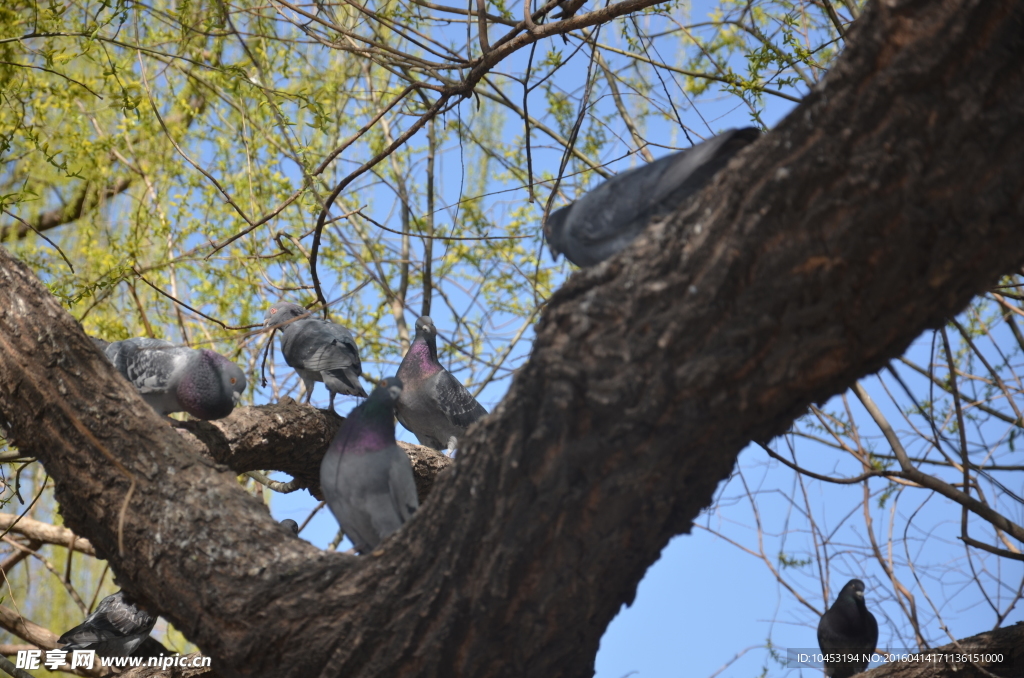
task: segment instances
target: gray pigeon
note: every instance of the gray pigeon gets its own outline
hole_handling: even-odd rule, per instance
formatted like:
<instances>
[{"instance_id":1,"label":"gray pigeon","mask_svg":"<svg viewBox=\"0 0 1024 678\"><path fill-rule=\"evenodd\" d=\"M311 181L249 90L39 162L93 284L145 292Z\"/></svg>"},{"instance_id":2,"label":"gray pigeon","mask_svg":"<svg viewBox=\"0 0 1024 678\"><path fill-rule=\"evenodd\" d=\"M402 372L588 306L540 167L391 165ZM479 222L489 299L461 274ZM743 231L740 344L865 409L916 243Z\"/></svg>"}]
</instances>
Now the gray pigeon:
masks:
<instances>
[{"instance_id":1,"label":"gray pigeon","mask_svg":"<svg viewBox=\"0 0 1024 678\"><path fill-rule=\"evenodd\" d=\"M436 329L430 317L424 316L416 321L416 336L399 367L397 375L405 386L397 403L396 412L399 422L417 437L420 444L440 450L446 447L453 453L458 438L462 437L468 426L488 413L457 379L438 362L436 343Z\"/></svg>"},{"instance_id":2,"label":"gray pigeon","mask_svg":"<svg viewBox=\"0 0 1024 678\"><path fill-rule=\"evenodd\" d=\"M722 169L736 153L761 136L756 127L728 131L687 149L617 175L599 185L574 202L551 213L543 228L553 258L563 253L568 260L582 267L594 266L625 248L656 218L665 216L702 188Z\"/></svg>"},{"instance_id":3,"label":"gray pigeon","mask_svg":"<svg viewBox=\"0 0 1024 678\"><path fill-rule=\"evenodd\" d=\"M370 552L409 519L419 505L410 459L396 443L394 432L394 406L402 391L402 382L395 376L381 381L366 401L352 411L335 434L321 463L320 482L326 500L342 529L360 553Z\"/></svg>"},{"instance_id":4,"label":"gray pigeon","mask_svg":"<svg viewBox=\"0 0 1024 678\"><path fill-rule=\"evenodd\" d=\"M212 420L229 416L246 386L246 378L241 369L225 357L209 349L194 349L176 346L167 341L147 338L133 338L108 344L104 354L123 376L136 387L144 400L159 413L165 415L174 412L186 412L198 419Z\"/></svg>"},{"instance_id":5,"label":"gray pigeon","mask_svg":"<svg viewBox=\"0 0 1024 678\"><path fill-rule=\"evenodd\" d=\"M285 519L280 522L280 525L284 527L290 535L298 536L299 532L299 527L296 521L291 519Z\"/></svg>"},{"instance_id":6,"label":"gray pigeon","mask_svg":"<svg viewBox=\"0 0 1024 678\"><path fill-rule=\"evenodd\" d=\"M155 625L156 617L139 608L129 596L122 591L103 599L95 611L87 617L83 623L64 633L57 641L65 651L78 650L95 650L98 655L104 657L122 657L131 655L149 635Z\"/></svg>"},{"instance_id":7,"label":"gray pigeon","mask_svg":"<svg viewBox=\"0 0 1024 678\"><path fill-rule=\"evenodd\" d=\"M842 589L833 604L820 619L817 631L819 646L823 654L868 655L874 652L878 638L878 626L875 618L871 612L867 610L864 597L865 585L860 579L851 579ZM825 675L831 678L848 678L864 671L869 663L866 657L862 661L847 657L851 661L825 662Z\"/></svg>"},{"instance_id":8,"label":"gray pigeon","mask_svg":"<svg viewBox=\"0 0 1024 678\"><path fill-rule=\"evenodd\" d=\"M264 326L270 327L283 326L281 333L281 347L286 363L295 370L302 380L306 393L306 402L309 402L315 382L323 382L330 392L330 409L334 412L334 398L338 394L368 397L359 380L361 373L361 363L354 337L348 329L327 320L312 317L308 311L297 304L282 302L269 308L265 317Z\"/></svg>"}]
</instances>

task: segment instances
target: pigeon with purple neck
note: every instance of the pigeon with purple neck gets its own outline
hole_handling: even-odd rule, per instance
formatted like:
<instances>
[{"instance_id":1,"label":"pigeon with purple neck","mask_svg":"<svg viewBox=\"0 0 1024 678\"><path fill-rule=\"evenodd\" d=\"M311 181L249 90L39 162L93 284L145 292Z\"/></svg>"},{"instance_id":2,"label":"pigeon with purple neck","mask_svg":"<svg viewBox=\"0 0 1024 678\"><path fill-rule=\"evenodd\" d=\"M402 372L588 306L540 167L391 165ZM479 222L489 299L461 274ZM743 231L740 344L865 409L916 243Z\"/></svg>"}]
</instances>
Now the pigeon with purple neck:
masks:
<instances>
[{"instance_id":1,"label":"pigeon with purple neck","mask_svg":"<svg viewBox=\"0 0 1024 678\"><path fill-rule=\"evenodd\" d=\"M197 419L212 420L224 418L231 414L246 386L246 378L241 369L227 358L211 350L176 346L168 341L148 338L133 338L108 344L104 350L105 355L120 373L137 389L144 401L160 414L165 415L175 412L186 412Z\"/></svg>"},{"instance_id":2,"label":"pigeon with purple neck","mask_svg":"<svg viewBox=\"0 0 1024 678\"><path fill-rule=\"evenodd\" d=\"M466 389L463 384L438 362L436 342L437 331L430 317L424 316L417 320L415 338L403 359L397 373L404 386L396 407L397 418L404 427L414 434L421 444L439 450L448 448L449 456L453 455L458 440L472 423L488 413Z\"/></svg>"},{"instance_id":3,"label":"pigeon with purple neck","mask_svg":"<svg viewBox=\"0 0 1024 678\"><path fill-rule=\"evenodd\" d=\"M334 412L334 399L337 394L366 397L366 393L359 381L361 366L357 345L351 332L342 326L327 320L312 317L309 311L296 303L281 302L270 307L265 316L264 327L281 327L281 347L286 363L296 371L303 383L306 393L305 401L309 402L316 381L324 383L330 394L329 408Z\"/></svg>"},{"instance_id":4,"label":"pigeon with purple neck","mask_svg":"<svg viewBox=\"0 0 1024 678\"><path fill-rule=\"evenodd\" d=\"M396 376L381 381L366 400L349 414L333 438L321 463L320 480L325 499L342 529L360 553L370 552L409 519L419 505L411 463L408 456L397 444L394 433L394 406L404 386Z\"/></svg>"}]
</instances>

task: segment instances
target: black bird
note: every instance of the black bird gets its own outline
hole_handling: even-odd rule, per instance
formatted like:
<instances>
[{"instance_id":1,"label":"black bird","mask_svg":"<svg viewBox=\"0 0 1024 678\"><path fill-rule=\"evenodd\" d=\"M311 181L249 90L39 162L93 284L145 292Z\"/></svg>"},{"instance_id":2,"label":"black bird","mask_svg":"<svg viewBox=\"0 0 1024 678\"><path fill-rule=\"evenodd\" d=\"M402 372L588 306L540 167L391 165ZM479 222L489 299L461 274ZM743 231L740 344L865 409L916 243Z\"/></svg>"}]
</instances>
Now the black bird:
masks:
<instances>
[{"instance_id":1,"label":"black bird","mask_svg":"<svg viewBox=\"0 0 1024 678\"><path fill-rule=\"evenodd\" d=\"M868 655L874 652L878 638L878 626L875 618L871 612L867 610L864 597L865 585L860 579L851 579L842 589L833 604L820 619L817 631L819 646L823 654L842 655ZM869 662L855 657L844 657L850 661L825 662L825 675L831 678L848 678L865 670Z\"/></svg>"},{"instance_id":2,"label":"black bird","mask_svg":"<svg viewBox=\"0 0 1024 678\"><path fill-rule=\"evenodd\" d=\"M395 376L381 381L366 400L349 414L333 438L321 463L320 480L323 493L337 521L360 553L367 553L406 522L419 505L410 459L397 444L394 433L394 406L402 390L402 382Z\"/></svg>"},{"instance_id":3,"label":"black bird","mask_svg":"<svg viewBox=\"0 0 1024 678\"><path fill-rule=\"evenodd\" d=\"M280 525L284 527L289 533L297 537L299 533L299 527L296 521L289 519L285 519L280 522Z\"/></svg>"},{"instance_id":4,"label":"black bird","mask_svg":"<svg viewBox=\"0 0 1024 678\"><path fill-rule=\"evenodd\" d=\"M366 393L359 381L361 366L357 345L351 332L342 326L327 320L311 317L309 312L298 304L283 302L270 307L265 317L264 326L271 327L287 323L281 331L281 348L287 364L294 369L302 380L306 393L306 403L310 400L315 382L323 382L330 392L330 409L334 412L334 401L336 394L366 397Z\"/></svg>"},{"instance_id":5,"label":"black bird","mask_svg":"<svg viewBox=\"0 0 1024 678\"><path fill-rule=\"evenodd\" d=\"M687 149L617 175L599 185L574 202L551 213L544 226L544 232L553 257L564 254L568 260L582 267L594 266L625 248L656 218L666 215L700 190L743 148L761 136L757 128L742 128L728 131Z\"/></svg>"},{"instance_id":6,"label":"black bird","mask_svg":"<svg viewBox=\"0 0 1024 678\"><path fill-rule=\"evenodd\" d=\"M65 651L78 650L95 650L98 655L104 657L120 657L129 656L141 646L154 627L156 618L137 606L134 600L121 591L103 599L95 611L87 617L83 623L64 633L57 641Z\"/></svg>"},{"instance_id":7,"label":"black bird","mask_svg":"<svg viewBox=\"0 0 1024 678\"><path fill-rule=\"evenodd\" d=\"M436 343L436 329L430 317L424 316L417 320L415 338L399 367L397 375L404 385L396 407L397 418L402 425L416 436L420 444L440 450L448 446L450 453L454 452L455 446L470 424L484 416L487 412L457 379L438 362Z\"/></svg>"}]
</instances>

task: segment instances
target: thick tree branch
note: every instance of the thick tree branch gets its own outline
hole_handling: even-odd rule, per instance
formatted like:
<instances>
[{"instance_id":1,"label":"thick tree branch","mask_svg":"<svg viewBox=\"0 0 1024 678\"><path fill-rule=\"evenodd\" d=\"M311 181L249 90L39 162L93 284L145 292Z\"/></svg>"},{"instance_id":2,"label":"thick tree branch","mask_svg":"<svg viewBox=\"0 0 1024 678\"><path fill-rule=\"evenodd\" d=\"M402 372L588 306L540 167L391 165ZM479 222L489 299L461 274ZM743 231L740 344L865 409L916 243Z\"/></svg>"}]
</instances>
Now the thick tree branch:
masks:
<instances>
[{"instance_id":1,"label":"thick tree branch","mask_svg":"<svg viewBox=\"0 0 1024 678\"><path fill-rule=\"evenodd\" d=\"M71 530L32 519L16 515L0 513L0 533L7 530L24 536L40 544L54 544L63 546L88 555L96 555L91 544L87 539L75 535ZM38 546L30 549L35 550Z\"/></svg>"},{"instance_id":2,"label":"thick tree branch","mask_svg":"<svg viewBox=\"0 0 1024 678\"><path fill-rule=\"evenodd\" d=\"M58 647L57 641L58 635L49 630L26 619L17 612L0 604L0 626L12 634L43 649L54 649Z\"/></svg>"},{"instance_id":3,"label":"thick tree branch","mask_svg":"<svg viewBox=\"0 0 1024 678\"><path fill-rule=\"evenodd\" d=\"M205 454L238 474L254 471L279 471L287 473L297 480L299 488L307 488L314 497L323 500L319 484L320 463L329 443L344 419L335 413L300 404L288 397L275 404L236 409L228 418L215 421L192 421L176 424L181 435L196 453ZM412 461L421 502L425 500L438 474L453 462L443 454L426 447L399 442Z\"/></svg>"},{"instance_id":4,"label":"thick tree branch","mask_svg":"<svg viewBox=\"0 0 1024 678\"><path fill-rule=\"evenodd\" d=\"M926 657L931 653L933 661L910 661L885 664L863 674L867 678L990 678L994 675L1004 678L1018 678L1024 675L1024 623L1018 623L1012 626L998 629L953 642L921 654ZM955 661L947 661L948 656L965 654L1003 655L1003 663L981 661L974 665ZM937 655L942 655L941 661Z\"/></svg>"},{"instance_id":5,"label":"thick tree branch","mask_svg":"<svg viewBox=\"0 0 1024 678\"><path fill-rule=\"evenodd\" d=\"M128 189L131 185L131 180L126 177L121 177L104 187L98 189L88 181L83 185L70 203L41 213L27 220L36 231L41 233L78 220L85 214ZM15 221L0 228L0 242L6 241L12 238L20 239L33 232L28 225Z\"/></svg>"},{"instance_id":6,"label":"thick tree branch","mask_svg":"<svg viewBox=\"0 0 1024 678\"><path fill-rule=\"evenodd\" d=\"M550 299L537 329L533 353L494 412L469 430L452 471L441 475L427 502L379 551L364 558L324 552L286 535L216 462L200 455L128 390L71 319L28 271L0 249L0 422L23 452L39 457L53 478L67 524L107 557L126 588L215 658L214 669L228 676L590 676L600 636L672 535L686 532L746 444L782 432L810 403L823 401L902 352L923 329L937 326L1024 259L1024 126L1024 6L1010 0L889 1L870 5L848 34L849 46L823 84L766 138L746 150L695 201L647 231L629 251L574 277ZM118 517L125 506L124 552L118 552Z\"/></svg>"},{"instance_id":7,"label":"thick tree branch","mask_svg":"<svg viewBox=\"0 0 1024 678\"><path fill-rule=\"evenodd\" d=\"M191 663L202 655L195 653L186 656L182 661L186 666L175 666L164 669L157 667L142 666L137 668L130 669L117 675L122 678L219 678L219 674L210 668L192 667Z\"/></svg>"}]
</instances>

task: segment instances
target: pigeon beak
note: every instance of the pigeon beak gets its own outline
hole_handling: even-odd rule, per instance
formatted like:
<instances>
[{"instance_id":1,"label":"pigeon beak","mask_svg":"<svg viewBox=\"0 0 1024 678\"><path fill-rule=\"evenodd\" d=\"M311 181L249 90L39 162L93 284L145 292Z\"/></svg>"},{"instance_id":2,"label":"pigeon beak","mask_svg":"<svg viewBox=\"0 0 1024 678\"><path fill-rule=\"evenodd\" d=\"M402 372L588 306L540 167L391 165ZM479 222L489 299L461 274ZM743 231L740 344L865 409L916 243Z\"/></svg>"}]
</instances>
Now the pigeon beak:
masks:
<instances>
[{"instance_id":1,"label":"pigeon beak","mask_svg":"<svg viewBox=\"0 0 1024 678\"><path fill-rule=\"evenodd\" d=\"M241 393L237 392L238 391L233 391L232 394L233 405L237 406L239 401L241 397Z\"/></svg>"}]
</instances>

